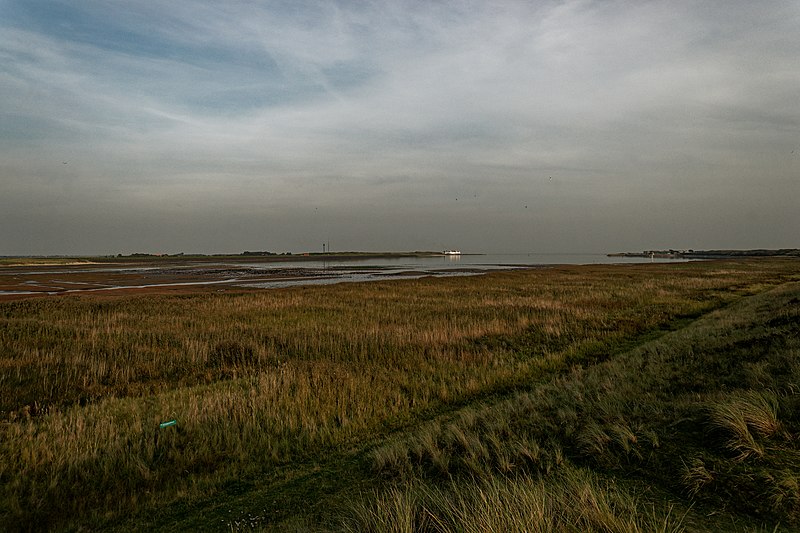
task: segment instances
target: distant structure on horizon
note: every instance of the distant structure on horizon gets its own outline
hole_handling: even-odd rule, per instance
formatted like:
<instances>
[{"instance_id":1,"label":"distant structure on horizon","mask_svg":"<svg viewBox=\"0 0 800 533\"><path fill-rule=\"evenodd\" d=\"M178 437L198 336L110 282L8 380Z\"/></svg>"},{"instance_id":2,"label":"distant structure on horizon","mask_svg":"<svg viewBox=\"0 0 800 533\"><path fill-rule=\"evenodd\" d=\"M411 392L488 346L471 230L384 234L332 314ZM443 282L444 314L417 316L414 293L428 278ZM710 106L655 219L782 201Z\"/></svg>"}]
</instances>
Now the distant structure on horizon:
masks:
<instances>
[{"instance_id":1,"label":"distant structure on horizon","mask_svg":"<svg viewBox=\"0 0 800 533\"><path fill-rule=\"evenodd\" d=\"M461 255L461 252L458 250L444 250L443 254L447 256L460 255Z\"/></svg>"},{"instance_id":2,"label":"distant structure on horizon","mask_svg":"<svg viewBox=\"0 0 800 533\"><path fill-rule=\"evenodd\" d=\"M689 259L715 259L730 258L753 257L800 257L800 249L779 249L775 250L765 249L737 250L678 250L671 249L667 250L646 250L642 252L632 252L610 253L606 256L613 257L639 257L662 258Z\"/></svg>"}]
</instances>

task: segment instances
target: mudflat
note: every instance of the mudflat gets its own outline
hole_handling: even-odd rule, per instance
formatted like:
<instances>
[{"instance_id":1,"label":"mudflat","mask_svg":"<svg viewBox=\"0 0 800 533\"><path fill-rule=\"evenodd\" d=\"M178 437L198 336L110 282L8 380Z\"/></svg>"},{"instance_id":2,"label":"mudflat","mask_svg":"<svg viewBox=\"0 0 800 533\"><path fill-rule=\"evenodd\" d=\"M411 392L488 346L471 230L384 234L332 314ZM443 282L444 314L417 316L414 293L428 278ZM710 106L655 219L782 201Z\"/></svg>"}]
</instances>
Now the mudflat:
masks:
<instances>
[{"instance_id":1,"label":"mudflat","mask_svg":"<svg viewBox=\"0 0 800 533\"><path fill-rule=\"evenodd\" d=\"M328 267L318 255L293 255L289 256L235 256L228 258L201 257L169 258L151 257L119 260L114 258L79 261L67 260L56 262L41 259L10 261L0 267L0 301L81 293L110 294L178 294L235 291L246 292L265 286L341 279L357 267ZM355 259L386 258L404 257L408 254L329 254L323 257L325 262L344 262ZM380 275L414 277L437 274L435 270L394 272L378 267L360 270L363 275L370 272ZM460 272L473 273L472 269L464 268ZM456 271L449 269L450 274Z\"/></svg>"}]
</instances>

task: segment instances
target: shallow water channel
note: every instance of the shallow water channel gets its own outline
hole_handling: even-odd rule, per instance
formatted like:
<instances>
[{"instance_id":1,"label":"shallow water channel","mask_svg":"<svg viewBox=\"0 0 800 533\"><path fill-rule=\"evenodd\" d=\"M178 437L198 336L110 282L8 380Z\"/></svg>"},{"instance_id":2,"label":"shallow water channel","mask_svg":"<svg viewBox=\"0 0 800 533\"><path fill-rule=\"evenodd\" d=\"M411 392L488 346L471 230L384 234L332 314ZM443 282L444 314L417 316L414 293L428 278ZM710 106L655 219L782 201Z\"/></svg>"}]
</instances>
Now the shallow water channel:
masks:
<instances>
[{"instance_id":1,"label":"shallow water channel","mask_svg":"<svg viewBox=\"0 0 800 533\"><path fill-rule=\"evenodd\" d=\"M104 264L57 266L8 267L0 270L0 296L48 295L69 293L143 289L176 288L196 286L221 286L264 289L304 285L326 285L345 282L366 282L379 280L478 275L493 270L523 268L560 264L602 264L651 262L651 259L610 257L600 254L510 254L504 255L464 254L459 256L331 257L320 256L260 261L228 259L191 262L178 260L156 264ZM654 261L675 261L667 259Z\"/></svg>"}]
</instances>

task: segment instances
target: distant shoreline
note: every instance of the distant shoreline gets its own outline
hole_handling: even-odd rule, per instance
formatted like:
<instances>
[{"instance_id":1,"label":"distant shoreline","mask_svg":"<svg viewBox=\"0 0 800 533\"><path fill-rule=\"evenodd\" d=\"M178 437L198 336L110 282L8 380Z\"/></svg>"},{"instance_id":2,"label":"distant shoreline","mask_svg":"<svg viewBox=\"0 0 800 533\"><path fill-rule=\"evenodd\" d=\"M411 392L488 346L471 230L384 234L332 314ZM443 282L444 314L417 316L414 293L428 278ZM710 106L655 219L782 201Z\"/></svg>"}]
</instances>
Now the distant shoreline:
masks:
<instances>
[{"instance_id":1,"label":"distant shoreline","mask_svg":"<svg viewBox=\"0 0 800 533\"><path fill-rule=\"evenodd\" d=\"M609 257L646 257L665 259L663 258L686 259L715 259L736 258L759 257L789 257L800 258L800 249L762 249L740 250L648 250L640 252L628 252L610 253L606 255Z\"/></svg>"},{"instance_id":2,"label":"distant shoreline","mask_svg":"<svg viewBox=\"0 0 800 533\"><path fill-rule=\"evenodd\" d=\"M445 257L444 252L426 251L413 251L409 252L317 252L295 253L245 252L238 254L155 254L141 253L93 256L0 256L0 266L72 266L106 264L133 263L144 263L153 262L164 263L172 261L189 262L202 262L226 260L235 260L239 262L281 262L310 261L323 259L333 261L343 261L351 259L401 258L416 257ZM481 254L461 254L465 255L483 255Z\"/></svg>"}]
</instances>

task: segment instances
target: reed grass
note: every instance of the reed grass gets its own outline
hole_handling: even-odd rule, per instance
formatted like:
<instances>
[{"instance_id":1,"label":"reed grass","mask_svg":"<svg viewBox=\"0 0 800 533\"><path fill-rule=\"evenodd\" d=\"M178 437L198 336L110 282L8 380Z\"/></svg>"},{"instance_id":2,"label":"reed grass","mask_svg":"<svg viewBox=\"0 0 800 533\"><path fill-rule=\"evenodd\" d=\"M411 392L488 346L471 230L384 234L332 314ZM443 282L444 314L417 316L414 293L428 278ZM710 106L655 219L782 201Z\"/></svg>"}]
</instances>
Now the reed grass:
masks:
<instances>
[{"instance_id":1,"label":"reed grass","mask_svg":"<svg viewBox=\"0 0 800 533\"><path fill-rule=\"evenodd\" d=\"M0 303L0 519L11 528L96 527L132 513L211 496L231 481L314 459L419 422L425 418L514 390L527 390L541 379L605 359L613 352L676 323L796 277L794 262L751 261L735 263L552 268L469 277L294 288L253 293L180 296L73 296ZM541 471L555 470L565 459L560 441L497 426L469 409L460 425L436 428L419 438L412 451L382 451L375 471L413 470L423 463L442 473L457 469L479 474L487 463L505 473L522 465ZM569 402L548 405L549 412L572 424L586 455L606 458L608 466L643 460L642 443L654 444L653 431L624 417L599 416L594 427L573 425L586 414ZM512 417L527 417L524 406L534 401L521 399ZM177 425L159 429L159 423L173 418Z\"/></svg>"}]
</instances>

